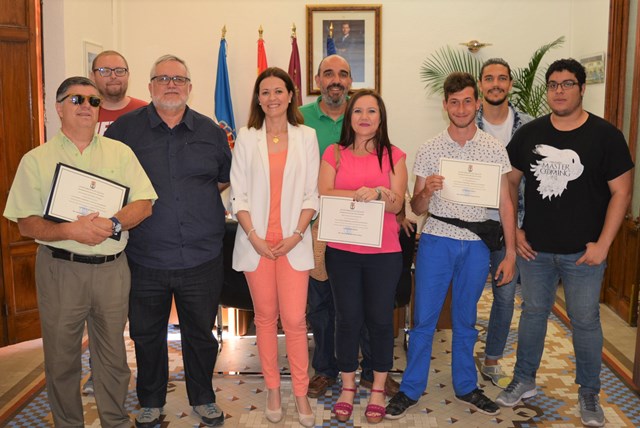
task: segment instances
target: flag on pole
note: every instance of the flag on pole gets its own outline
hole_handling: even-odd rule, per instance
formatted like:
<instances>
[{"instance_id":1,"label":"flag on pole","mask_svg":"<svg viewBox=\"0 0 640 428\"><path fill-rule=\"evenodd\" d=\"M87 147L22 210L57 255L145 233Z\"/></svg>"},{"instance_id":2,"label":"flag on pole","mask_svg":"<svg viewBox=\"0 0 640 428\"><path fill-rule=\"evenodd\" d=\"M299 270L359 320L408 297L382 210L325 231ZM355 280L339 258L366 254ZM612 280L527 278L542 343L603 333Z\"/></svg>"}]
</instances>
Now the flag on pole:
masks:
<instances>
[{"instance_id":1,"label":"flag on pole","mask_svg":"<svg viewBox=\"0 0 640 428\"><path fill-rule=\"evenodd\" d=\"M327 56L337 54L337 52L335 44L333 37L333 23L331 22L330 24L329 31L327 39L327 47L326 45L327 52Z\"/></svg>"},{"instance_id":2,"label":"flag on pole","mask_svg":"<svg viewBox=\"0 0 640 428\"><path fill-rule=\"evenodd\" d=\"M223 35L220 42L214 100L215 104L215 113L219 126L226 132L228 141L230 148L233 148L236 134L236 130L230 91L229 77L226 58L226 43L225 36L226 28L223 28Z\"/></svg>"},{"instance_id":3,"label":"flag on pole","mask_svg":"<svg viewBox=\"0 0 640 428\"><path fill-rule=\"evenodd\" d=\"M294 84L296 88L296 98L298 102L298 106L302 106L301 87L301 69L299 51L297 43L296 30L294 23L292 30L292 50L288 69L288 73L292 79Z\"/></svg>"},{"instance_id":4,"label":"flag on pole","mask_svg":"<svg viewBox=\"0 0 640 428\"><path fill-rule=\"evenodd\" d=\"M267 61L266 53L264 45L264 41L262 36L263 32L262 26L260 26L259 31L258 49L257 64L257 74L259 74L267 68L268 68Z\"/></svg>"}]
</instances>

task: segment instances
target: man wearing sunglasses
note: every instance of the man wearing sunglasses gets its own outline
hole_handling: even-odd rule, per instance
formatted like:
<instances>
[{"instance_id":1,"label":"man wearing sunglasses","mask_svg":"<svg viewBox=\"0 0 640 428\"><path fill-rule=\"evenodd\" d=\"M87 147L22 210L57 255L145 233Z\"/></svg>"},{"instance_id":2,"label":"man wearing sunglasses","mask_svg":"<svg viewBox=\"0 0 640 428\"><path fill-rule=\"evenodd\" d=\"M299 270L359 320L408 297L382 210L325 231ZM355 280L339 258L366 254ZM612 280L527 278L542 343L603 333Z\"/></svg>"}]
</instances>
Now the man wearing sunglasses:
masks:
<instances>
[{"instance_id":1,"label":"man wearing sunglasses","mask_svg":"<svg viewBox=\"0 0 640 428\"><path fill-rule=\"evenodd\" d=\"M96 134L95 130L101 98L95 84L85 77L70 77L62 83L56 93L56 109L61 121L61 131L48 142L33 149L22 158L12 185L4 214L9 220L17 222L21 235L35 239L40 245L37 251L35 274L42 333L48 398L55 426L84 426L82 399L80 393L82 338L86 324L88 330L95 380L95 396L102 427L131 427L131 422L124 406L130 378L123 335L128 312L128 298L130 287L130 274L124 249L128 241L128 231L151 214L153 202L157 196L148 177L130 148L121 143ZM71 222L54 222L43 217L50 193L56 167L59 162L129 187L128 199L125 206L109 218L104 213L90 212ZM79 189L80 195L86 195L96 182Z\"/></svg>"},{"instance_id":2,"label":"man wearing sunglasses","mask_svg":"<svg viewBox=\"0 0 640 428\"><path fill-rule=\"evenodd\" d=\"M95 82L98 89L103 100L100 107L99 112L98 123L95 131L102 136L110 124L122 115L126 113L147 105L146 101L131 97L126 95L128 87L129 73L129 67L125 58L118 52L111 50L106 50L97 55L92 62L92 66L91 79Z\"/></svg>"},{"instance_id":3,"label":"man wearing sunglasses","mask_svg":"<svg viewBox=\"0 0 640 428\"><path fill-rule=\"evenodd\" d=\"M517 262L521 277L523 308L518 330L517 358L512 382L497 396L496 403L513 408L521 399L536 396L536 375L544 349L548 317L554 303L558 281L562 282L568 316L571 322L576 366L575 382L579 385L578 400L582 423L587 426L604 426L605 418L599 399L603 338L599 312L601 286L609 249L620 227L631 200L632 175L633 163L623 134L611 124L583 109L582 102L586 87L585 68L575 59L560 59L551 64L546 73L547 99L551 113L526 124L517 131L507 148L513 169L508 175L512 200L516 201L519 182L525 177L524 201L525 213L522 227L516 230Z\"/></svg>"},{"instance_id":4,"label":"man wearing sunglasses","mask_svg":"<svg viewBox=\"0 0 640 428\"><path fill-rule=\"evenodd\" d=\"M130 334L135 343L137 366L137 395L141 409L136 418L136 427L155 427L160 421L162 408L166 402L168 375L167 325L174 296L179 319L186 386L189 403L205 425L216 426L224 423L224 414L217 404L212 385L212 377L217 355L218 343L212 333L223 283L222 245L225 227L224 209L219 192L229 186L231 155L225 132L209 118L189 108L187 101L192 88L189 71L183 59L166 54L155 62L151 70L149 88L152 101L148 106L123 115L110 126L105 135L123 142L131 147L154 183L159 196L153 216L143 222L132 234L127 253L132 273L132 287L130 297Z\"/></svg>"}]
</instances>

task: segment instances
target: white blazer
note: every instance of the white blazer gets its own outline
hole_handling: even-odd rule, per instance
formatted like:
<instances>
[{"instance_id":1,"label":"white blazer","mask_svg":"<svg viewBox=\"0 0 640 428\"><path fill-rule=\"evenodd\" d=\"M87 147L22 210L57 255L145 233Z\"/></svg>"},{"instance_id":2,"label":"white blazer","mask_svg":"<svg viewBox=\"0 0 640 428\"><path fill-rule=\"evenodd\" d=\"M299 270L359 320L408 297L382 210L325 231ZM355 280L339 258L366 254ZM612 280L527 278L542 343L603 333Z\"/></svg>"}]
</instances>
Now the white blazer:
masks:
<instances>
[{"instance_id":1,"label":"white blazer","mask_svg":"<svg viewBox=\"0 0 640 428\"><path fill-rule=\"evenodd\" d=\"M240 211L248 211L257 235L264 239L267 229L270 205L270 180L266 128L264 124L259 130L244 127L239 131L233 152L230 180L231 186L230 200L234 217ZM319 202L317 183L319 168L319 149L315 130L304 125L294 126L288 124L288 148L283 176L281 207L281 225L284 238L294 234L302 209L318 210ZM255 251L242 227L238 227L235 239L232 267L237 271L256 271L261 256ZM306 227L302 241L287 254L288 261L294 269L300 271L313 269L314 262L310 227Z\"/></svg>"}]
</instances>

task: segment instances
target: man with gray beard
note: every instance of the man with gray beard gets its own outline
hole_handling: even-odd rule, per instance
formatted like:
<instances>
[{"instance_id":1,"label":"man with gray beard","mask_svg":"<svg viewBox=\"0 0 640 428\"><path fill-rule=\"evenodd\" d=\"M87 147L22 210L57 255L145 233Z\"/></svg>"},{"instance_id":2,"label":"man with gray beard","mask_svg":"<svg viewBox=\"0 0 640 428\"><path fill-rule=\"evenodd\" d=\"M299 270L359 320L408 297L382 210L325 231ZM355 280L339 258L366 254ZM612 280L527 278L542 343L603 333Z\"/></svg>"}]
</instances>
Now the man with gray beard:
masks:
<instances>
[{"instance_id":1,"label":"man with gray beard","mask_svg":"<svg viewBox=\"0 0 640 428\"><path fill-rule=\"evenodd\" d=\"M168 374L167 325L174 296L179 319L187 391L189 403L207 426L223 425L224 414L217 405L212 385L212 377L217 355L218 343L212 333L223 283L222 244L225 230L224 209L219 193L229 185L231 154L224 131L209 118L190 109L186 103L192 88L189 70L183 60L170 54L157 59L151 70L149 89L152 101L148 106L122 116L108 128L106 135L123 142L131 147L154 184L159 197L152 216L140 224L130 238L128 255L132 279L129 307L130 333L135 343L137 366L137 394L141 409L136 418L136 427L154 427L160 422L162 408L166 401Z\"/></svg>"}]
</instances>

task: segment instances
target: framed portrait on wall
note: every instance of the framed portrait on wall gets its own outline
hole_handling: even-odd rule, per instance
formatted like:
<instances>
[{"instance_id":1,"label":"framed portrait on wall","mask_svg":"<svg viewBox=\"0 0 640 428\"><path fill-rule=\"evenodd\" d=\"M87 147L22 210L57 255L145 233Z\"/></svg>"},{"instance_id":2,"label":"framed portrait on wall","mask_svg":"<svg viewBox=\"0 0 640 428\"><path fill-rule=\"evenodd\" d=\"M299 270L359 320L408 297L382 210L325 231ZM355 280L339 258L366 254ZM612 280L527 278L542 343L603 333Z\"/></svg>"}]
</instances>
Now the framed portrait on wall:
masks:
<instances>
[{"instance_id":1,"label":"framed portrait on wall","mask_svg":"<svg viewBox=\"0 0 640 428\"><path fill-rule=\"evenodd\" d=\"M85 40L83 43L84 72L85 77L89 77L92 71L91 67L94 59L103 49L101 45Z\"/></svg>"},{"instance_id":2,"label":"framed portrait on wall","mask_svg":"<svg viewBox=\"0 0 640 428\"><path fill-rule=\"evenodd\" d=\"M314 78L320 61L327 55L329 39L333 42L337 54L343 56L349 63L351 67L353 83L351 89L372 88L380 92L380 37L381 5L307 5L307 95L320 95L320 90L316 84Z\"/></svg>"}]
</instances>

